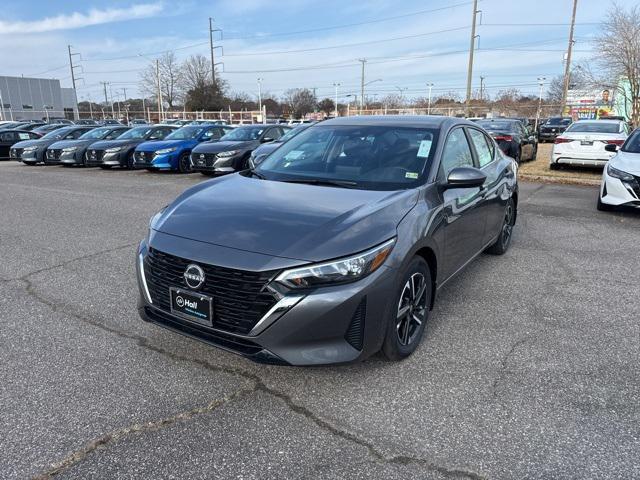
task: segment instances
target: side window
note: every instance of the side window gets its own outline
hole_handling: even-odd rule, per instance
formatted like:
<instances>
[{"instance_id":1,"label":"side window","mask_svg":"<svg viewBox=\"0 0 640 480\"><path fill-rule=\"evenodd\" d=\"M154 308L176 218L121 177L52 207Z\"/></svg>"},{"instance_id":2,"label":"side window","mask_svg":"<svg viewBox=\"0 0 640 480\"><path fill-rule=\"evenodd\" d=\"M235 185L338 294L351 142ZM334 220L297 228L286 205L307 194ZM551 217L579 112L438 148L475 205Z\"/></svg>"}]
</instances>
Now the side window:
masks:
<instances>
[{"instance_id":1,"label":"side window","mask_svg":"<svg viewBox=\"0 0 640 480\"><path fill-rule=\"evenodd\" d=\"M205 140L217 140L221 138L221 133L219 128L213 128L206 131L203 136Z\"/></svg>"},{"instance_id":2,"label":"side window","mask_svg":"<svg viewBox=\"0 0 640 480\"><path fill-rule=\"evenodd\" d=\"M484 167L493 161L493 143L489 143L485 135L481 132L472 128L468 129L471 139L477 153L480 168Z\"/></svg>"},{"instance_id":3,"label":"side window","mask_svg":"<svg viewBox=\"0 0 640 480\"><path fill-rule=\"evenodd\" d=\"M79 138L82 134L86 132L87 131L81 130L75 130L73 131L64 137L64 139L75 139Z\"/></svg>"},{"instance_id":4,"label":"side window","mask_svg":"<svg viewBox=\"0 0 640 480\"><path fill-rule=\"evenodd\" d=\"M0 142L10 142L16 139L14 135L13 132L7 132L0 135Z\"/></svg>"},{"instance_id":5,"label":"side window","mask_svg":"<svg viewBox=\"0 0 640 480\"><path fill-rule=\"evenodd\" d=\"M28 139L36 139L41 138L40 136L35 133L32 132L28 134L28 138L25 138L25 140Z\"/></svg>"},{"instance_id":6,"label":"side window","mask_svg":"<svg viewBox=\"0 0 640 480\"><path fill-rule=\"evenodd\" d=\"M115 139L124 132L122 131L124 130L112 130L105 138L105 140L111 140Z\"/></svg>"},{"instance_id":7,"label":"side window","mask_svg":"<svg viewBox=\"0 0 640 480\"><path fill-rule=\"evenodd\" d=\"M278 128L272 128L264 135L267 137L277 140L282 136L281 130Z\"/></svg>"},{"instance_id":8,"label":"side window","mask_svg":"<svg viewBox=\"0 0 640 480\"><path fill-rule=\"evenodd\" d=\"M457 167L474 167L471 151L465 134L462 128L455 128L449 135L444 146L440 164L439 177L443 179L446 178L451 170Z\"/></svg>"}]
</instances>

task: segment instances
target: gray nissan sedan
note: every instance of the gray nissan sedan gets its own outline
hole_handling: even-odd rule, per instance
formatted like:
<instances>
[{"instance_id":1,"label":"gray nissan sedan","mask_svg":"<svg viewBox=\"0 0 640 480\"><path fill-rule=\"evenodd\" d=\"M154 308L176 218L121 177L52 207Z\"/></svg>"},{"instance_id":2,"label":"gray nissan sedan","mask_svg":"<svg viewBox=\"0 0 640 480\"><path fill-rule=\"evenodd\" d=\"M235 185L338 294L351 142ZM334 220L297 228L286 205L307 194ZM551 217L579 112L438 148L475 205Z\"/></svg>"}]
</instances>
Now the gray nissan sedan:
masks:
<instances>
[{"instance_id":1,"label":"gray nissan sedan","mask_svg":"<svg viewBox=\"0 0 640 480\"><path fill-rule=\"evenodd\" d=\"M144 320L260 362L296 365L341 363L362 360L381 350L391 361L406 358L416 349L428 325L437 290L482 252L503 255L510 245L518 204L517 163L505 155L486 132L469 121L446 117L381 116L338 118L310 127L270 154L257 168L208 181L188 189L151 219L148 236L137 249L137 273L140 292L139 313Z\"/></svg>"}]
</instances>

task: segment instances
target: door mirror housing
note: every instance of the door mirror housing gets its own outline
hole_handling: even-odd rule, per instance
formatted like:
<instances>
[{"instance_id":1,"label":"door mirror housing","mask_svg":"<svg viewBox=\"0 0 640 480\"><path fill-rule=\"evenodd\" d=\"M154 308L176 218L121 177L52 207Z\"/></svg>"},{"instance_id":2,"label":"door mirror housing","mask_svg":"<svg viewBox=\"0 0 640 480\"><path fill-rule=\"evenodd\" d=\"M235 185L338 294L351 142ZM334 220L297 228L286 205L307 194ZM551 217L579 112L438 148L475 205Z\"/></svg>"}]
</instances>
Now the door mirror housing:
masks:
<instances>
[{"instance_id":1,"label":"door mirror housing","mask_svg":"<svg viewBox=\"0 0 640 480\"><path fill-rule=\"evenodd\" d=\"M264 137L261 141L261 143L266 143L275 141L274 140L274 138L270 137Z\"/></svg>"},{"instance_id":2,"label":"door mirror housing","mask_svg":"<svg viewBox=\"0 0 640 480\"><path fill-rule=\"evenodd\" d=\"M459 188L469 188L482 187L485 182L487 177L483 172L476 168L470 167L458 167L451 170L446 181L443 185L444 189Z\"/></svg>"},{"instance_id":3,"label":"door mirror housing","mask_svg":"<svg viewBox=\"0 0 640 480\"><path fill-rule=\"evenodd\" d=\"M604 151L613 152L617 152L618 148L619 147L615 144L606 144L604 148L606 150Z\"/></svg>"}]
</instances>

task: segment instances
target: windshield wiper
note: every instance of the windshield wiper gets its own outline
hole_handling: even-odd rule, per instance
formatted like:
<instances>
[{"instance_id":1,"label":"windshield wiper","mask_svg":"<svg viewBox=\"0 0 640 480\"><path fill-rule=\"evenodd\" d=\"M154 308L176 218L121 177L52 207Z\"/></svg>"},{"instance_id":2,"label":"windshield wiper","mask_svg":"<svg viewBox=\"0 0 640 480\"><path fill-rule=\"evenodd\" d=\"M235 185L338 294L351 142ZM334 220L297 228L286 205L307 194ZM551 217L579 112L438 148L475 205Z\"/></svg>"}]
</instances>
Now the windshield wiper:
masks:
<instances>
[{"instance_id":1,"label":"windshield wiper","mask_svg":"<svg viewBox=\"0 0 640 480\"><path fill-rule=\"evenodd\" d=\"M293 179L282 180L283 182L288 183L295 183L317 185L332 186L344 188L351 188L355 187L359 184L353 181L341 180L317 179L311 178L307 179L301 178L295 178Z\"/></svg>"}]
</instances>

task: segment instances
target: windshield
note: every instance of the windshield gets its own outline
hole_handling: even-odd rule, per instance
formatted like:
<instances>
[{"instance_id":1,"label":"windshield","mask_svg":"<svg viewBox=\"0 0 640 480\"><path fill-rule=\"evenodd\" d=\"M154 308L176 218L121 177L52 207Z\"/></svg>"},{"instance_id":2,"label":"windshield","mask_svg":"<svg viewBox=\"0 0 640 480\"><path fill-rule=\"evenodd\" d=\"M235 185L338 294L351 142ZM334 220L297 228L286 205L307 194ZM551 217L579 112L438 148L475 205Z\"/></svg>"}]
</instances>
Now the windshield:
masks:
<instances>
[{"instance_id":1,"label":"windshield","mask_svg":"<svg viewBox=\"0 0 640 480\"><path fill-rule=\"evenodd\" d=\"M311 126L307 124L308 125L300 125L290 130L281 137L278 141L281 142L285 142L289 140L308 128Z\"/></svg>"},{"instance_id":2,"label":"windshield","mask_svg":"<svg viewBox=\"0 0 640 480\"><path fill-rule=\"evenodd\" d=\"M100 139L107 135L111 130L112 129L104 128L96 128L96 129L88 131L88 132L79 137L79 139Z\"/></svg>"},{"instance_id":3,"label":"windshield","mask_svg":"<svg viewBox=\"0 0 640 480\"><path fill-rule=\"evenodd\" d=\"M615 134L620 133L620 126L618 123L600 122L577 122L571 125L566 131L566 133L610 133Z\"/></svg>"},{"instance_id":4,"label":"windshield","mask_svg":"<svg viewBox=\"0 0 640 480\"><path fill-rule=\"evenodd\" d=\"M221 141L242 141L257 140L260 136L264 130L264 127L239 127L224 135L221 139Z\"/></svg>"},{"instance_id":5,"label":"windshield","mask_svg":"<svg viewBox=\"0 0 640 480\"><path fill-rule=\"evenodd\" d=\"M640 130L636 130L627 140L621 149L622 151L632 153L636 153L640 154ZM640 160L640 157L637 157L637 160Z\"/></svg>"},{"instance_id":6,"label":"windshield","mask_svg":"<svg viewBox=\"0 0 640 480\"><path fill-rule=\"evenodd\" d=\"M151 132L152 128L148 127L138 127L130 130L125 133L118 138L119 140L124 139L143 139Z\"/></svg>"},{"instance_id":7,"label":"windshield","mask_svg":"<svg viewBox=\"0 0 640 480\"><path fill-rule=\"evenodd\" d=\"M375 190L396 190L410 188L419 184L428 170L433 157L438 134L438 129L397 127L391 126L316 126L305 130L272 153L257 169L259 173L269 180L316 183L327 182L345 182L356 188Z\"/></svg>"},{"instance_id":8,"label":"windshield","mask_svg":"<svg viewBox=\"0 0 640 480\"><path fill-rule=\"evenodd\" d=\"M486 130L489 131L510 132L515 131L515 122L496 121L490 122L492 121L480 121L476 123Z\"/></svg>"},{"instance_id":9,"label":"windshield","mask_svg":"<svg viewBox=\"0 0 640 480\"><path fill-rule=\"evenodd\" d=\"M72 130L71 128L59 128L48 133L41 138L44 139L58 139L62 138Z\"/></svg>"},{"instance_id":10,"label":"windshield","mask_svg":"<svg viewBox=\"0 0 640 480\"><path fill-rule=\"evenodd\" d=\"M556 118L549 118L545 124L546 125L566 126L572 123L572 119L570 118L554 117Z\"/></svg>"},{"instance_id":11,"label":"windshield","mask_svg":"<svg viewBox=\"0 0 640 480\"><path fill-rule=\"evenodd\" d=\"M182 140L195 139L203 132L204 128L202 127L190 126L186 126L188 127L183 127L173 132L166 137L165 136L165 140Z\"/></svg>"}]
</instances>

